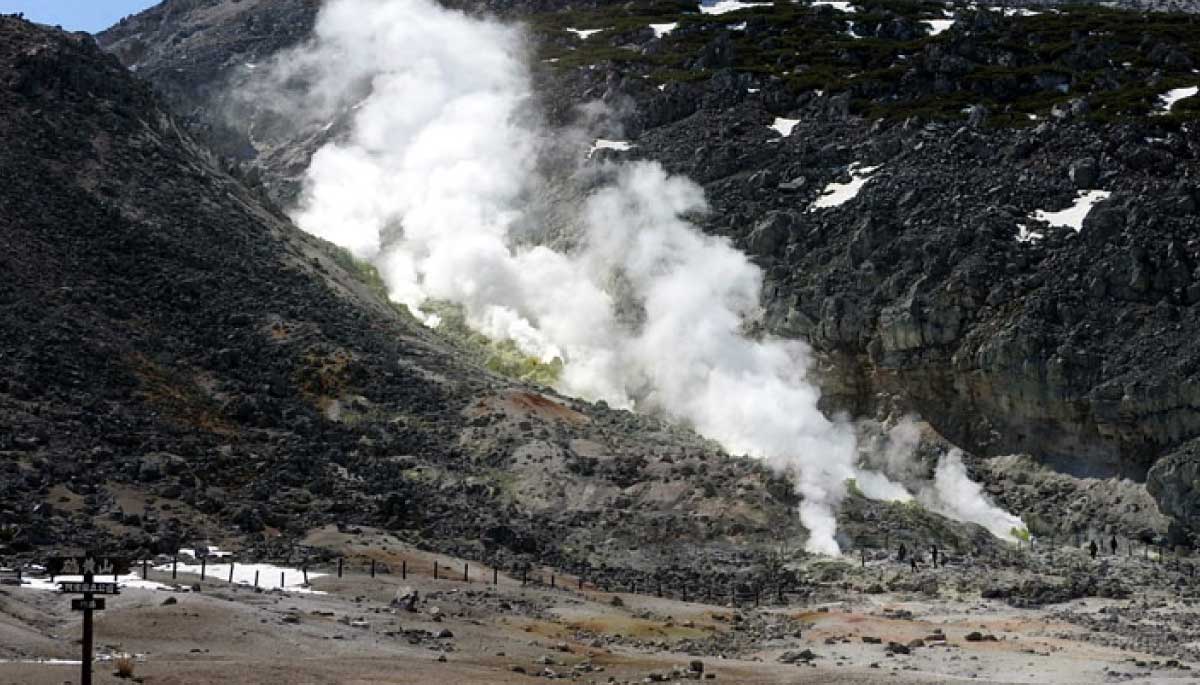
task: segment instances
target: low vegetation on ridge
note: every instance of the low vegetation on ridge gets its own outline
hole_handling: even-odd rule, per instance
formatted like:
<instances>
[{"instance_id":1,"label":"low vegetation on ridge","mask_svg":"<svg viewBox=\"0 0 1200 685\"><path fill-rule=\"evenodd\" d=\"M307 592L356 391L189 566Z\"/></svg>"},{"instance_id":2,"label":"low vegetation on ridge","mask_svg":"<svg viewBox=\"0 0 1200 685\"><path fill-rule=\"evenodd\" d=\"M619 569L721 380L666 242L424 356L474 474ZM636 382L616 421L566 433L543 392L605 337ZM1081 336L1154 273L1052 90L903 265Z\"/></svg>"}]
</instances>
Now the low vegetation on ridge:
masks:
<instances>
[{"instance_id":1,"label":"low vegetation on ridge","mask_svg":"<svg viewBox=\"0 0 1200 685\"><path fill-rule=\"evenodd\" d=\"M1148 115L1160 106L1159 97L1169 90L1200 84L1194 69L1200 60L1200 16L1183 14L1141 13L1088 5L1019 10L900 0L861 0L848 13L829 6L783 0L719 14L703 14L694 2L659 2L537 14L526 17L531 29L541 37L539 57L559 69L588 68L606 61L653 84L704 79L725 68L754 75L766 87L783 85L796 93L819 91L826 96L848 95L850 111L873 117L900 118L916 115L934 119L962 119L973 104L986 107L993 125L1029 125L1080 98L1087 101L1087 116L1103 121ZM1165 124L1194 119L1200 108L1195 98L1178 101L1162 119ZM676 24L672 30L657 38L650 24ZM953 21L949 29L935 33L930 22ZM566 29L598 31L582 38Z\"/></svg>"}]
</instances>

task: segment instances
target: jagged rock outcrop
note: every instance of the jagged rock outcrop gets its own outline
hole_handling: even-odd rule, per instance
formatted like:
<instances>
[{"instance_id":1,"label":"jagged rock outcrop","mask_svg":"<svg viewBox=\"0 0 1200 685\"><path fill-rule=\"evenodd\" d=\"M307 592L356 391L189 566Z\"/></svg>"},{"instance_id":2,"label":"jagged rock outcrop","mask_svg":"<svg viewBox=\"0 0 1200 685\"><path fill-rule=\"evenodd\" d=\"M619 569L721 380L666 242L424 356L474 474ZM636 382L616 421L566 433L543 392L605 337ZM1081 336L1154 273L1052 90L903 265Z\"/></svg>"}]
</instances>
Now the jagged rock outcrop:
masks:
<instances>
[{"instance_id":1,"label":"jagged rock outcrop","mask_svg":"<svg viewBox=\"0 0 1200 685\"><path fill-rule=\"evenodd\" d=\"M1149 492L1154 496L1163 512L1172 517L1184 528L1196 529L1200 527L1200 440L1191 440L1157 461L1148 474L1147 485Z\"/></svg>"}]
</instances>

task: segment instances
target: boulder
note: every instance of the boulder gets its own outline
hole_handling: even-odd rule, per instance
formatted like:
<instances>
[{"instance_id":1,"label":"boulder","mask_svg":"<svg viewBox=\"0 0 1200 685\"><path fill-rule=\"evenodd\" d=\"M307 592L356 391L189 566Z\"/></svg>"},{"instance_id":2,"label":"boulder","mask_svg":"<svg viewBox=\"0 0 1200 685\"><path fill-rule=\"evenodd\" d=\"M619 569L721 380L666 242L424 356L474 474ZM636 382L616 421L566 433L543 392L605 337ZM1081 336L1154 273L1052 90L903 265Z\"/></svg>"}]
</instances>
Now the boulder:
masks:
<instances>
[{"instance_id":1,"label":"boulder","mask_svg":"<svg viewBox=\"0 0 1200 685\"><path fill-rule=\"evenodd\" d=\"M1096 161L1092 158L1083 158L1072 163L1069 168L1069 177L1076 189L1090 189L1095 187L1099 177L1099 170Z\"/></svg>"},{"instance_id":2,"label":"boulder","mask_svg":"<svg viewBox=\"0 0 1200 685\"><path fill-rule=\"evenodd\" d=\"M1200 439L1194 439L1182 445L1158 460L1148 472L1146 484L1148 492L1153 496L1162 512L1173 517L1183 528L1200 531Z\"/></svg>"},{"instance_id":3,"label":"boulder","mask_svg":"<svg viewBox=\"0 0 1200 685\"><path fill-rule=\"evenodd\" d=\"M391 602L391 606L401 608L409 612L416 612L416 605L419 600L419 592L410 586L403 586L397 589Z\"/></svg>"},{"instance_id":4,"label":"boulder","mask_svg":"<svg viewBox=\"0 0 1200 685\"><path fill-rule=\"evenodd\" d=\"M753 229L748 238L748 247L753 254L765 257L777 255L786 243L793 229L795 219L790 213L782 211L774 211L767 214Z\"/></svg>"}]
</instances>

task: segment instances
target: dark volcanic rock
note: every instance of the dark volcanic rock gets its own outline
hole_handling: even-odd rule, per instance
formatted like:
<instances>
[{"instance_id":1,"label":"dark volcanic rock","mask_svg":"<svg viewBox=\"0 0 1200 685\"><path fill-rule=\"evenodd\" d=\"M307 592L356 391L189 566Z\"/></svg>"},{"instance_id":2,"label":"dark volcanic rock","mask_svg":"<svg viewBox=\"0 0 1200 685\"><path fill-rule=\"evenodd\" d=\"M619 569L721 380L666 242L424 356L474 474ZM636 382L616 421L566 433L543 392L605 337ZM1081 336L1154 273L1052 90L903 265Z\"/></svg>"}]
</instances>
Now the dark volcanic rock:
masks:
<instances>
[{"instance_id":1,"label":"dark volcanic rock","mask_svg":"<svg viewBox=\"0 0 1200 685\"><path fill-rule=\"evenodd\" d=\"M618 106L640 156L703 183L713 209L704 230L730 238L763 264L767 330L776 334L807 339L824 362L820 374L827 406L861 415L900 409L918 413L952 442L986 456L1025 451L1071 474L1144 476L1159 456L1200 433L1200 277L1200 220L1193 178L1200 172L1200 147L1168 117L1112 117L1106 108L1111 89L1145 87L1142 71L1110 72L1084 97L1067 73L1107 69L1114 46L1089 39L1047 65L1009 46L1027 43L1025 21L991 12L962 12L954 29L926 40L922 23L898 9L855 29L896 47L906 61L874 65L887 74L878 81L848 80L872 66L866 51L840 49L823 68L842 70L836 93L783 58L778 65L756 62L764 51L780 51L795 29L808 37L846 30L839 13L824 8L772 20L752 16L743 34L723 24L689 26L659 40L645 31L625 31L608 42L662 58L683 45L678 64L690 76L666 78L636 57L572 67L535 64L534 77L550 122L571 123L579 103L596 98ZM303 39L314 19L315 2L280 0L246 3L211 0L221 17L174 0L103 33L101 42L163 90L193 128L226 126L224 88L251 64ZM275 198L289 198L305 160L325 139L256 122L256 130L271 130L268 148L252 161ZM1068 208L1079 189L1114 193L1086 216L1082 232L1040 224L1031 215ZM852 163L880 167L854 199L839 207L808 211L830 182L845 182ZM1135 36L1135 48L1160 69L1179 70L1187 50ZM512 17L547 17L564 2L470 3ZM875 116L937 96L954 105L952 115ZM235 126L211 136L222 153L232 157L244 132ZM270 408L233 407L266 428L279 420ZM1014 104L1024 97L1042 102L1035 128ZM801 120L785 139L767 128L777 115ZM1043 237L1019 242L1020 226ZM1007 69L1031 74L991 78Z\"/></svg>"},{"instance_id":2,"label":"dark volcanic rock","mask_svg":"<svg viewBox=\"0 0 1200 685\"><path fill-rule=\"evenodd\" d=\"M1200 529L1200 440L1191 440L1158 461L1149 472L1147 486L1164 513L1175 518L1185 526Z\"/></svg>"},{"instance_id":3,"label":"dark volcanic rock","mask_svg":"<svg viewBox=\"0 0 1200 685\"><path fill-rule=\"evenodd\" d=\"M495 376L387 300L367 267L294 227L271 203L229 173L168 112L155 94L86 36L45 29L11 17L0 17L0 262L0 487L0 556L62 545L164 554L220 531L263 555L284 554L312 527L334 523L381 526L417 544L514 566L537 561L588 573L638 576L673 562L680 576L713 568L679 560L710 555L710 546L797 533L791 488L755 461L728 458L693 434L644 417L577 402ZM755 559L751 552L713 556L707 564L748 567ZM687 497L630 485L678 480ZM616 549L652 549L654 554L599 556L593 550L616 541ZM755 502L736 515L712 515L735 496ZM175 1L157 9L168 14L183 4ZM134 511L123 510L129 500L146 502Z\"/></svg>"}]
</instances>

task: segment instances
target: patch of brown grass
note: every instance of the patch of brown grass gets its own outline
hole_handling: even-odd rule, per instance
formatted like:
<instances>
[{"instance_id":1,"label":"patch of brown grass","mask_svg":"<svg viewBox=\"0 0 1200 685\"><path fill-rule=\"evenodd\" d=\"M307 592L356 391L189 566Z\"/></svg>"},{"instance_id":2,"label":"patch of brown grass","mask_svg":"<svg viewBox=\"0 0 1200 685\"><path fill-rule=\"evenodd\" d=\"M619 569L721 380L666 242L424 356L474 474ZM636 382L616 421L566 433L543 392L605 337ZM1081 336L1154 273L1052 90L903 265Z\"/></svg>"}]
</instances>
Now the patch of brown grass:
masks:
<instances>
[{"instance_id":1,"label":"patch of brown grass","mask_svg":"<svg viewBox=\"0 0 1200 685\"><path fill-rule=\"evenodd\" d=\"M328 402L330 398L338 398L346 394L352 386L351 379L354 373L355 358L350 352L340 349L330 351L317 349L308 351L303 357L299 366L294 373L294 380L301 390L319 405L322 401Z\"/></svg>"},{"instance_id":2,"label":"patch of brown grass","mask_svg":"<svg viewBox=\"0 0 1200 685\"><path fill-rule=\"evenodd\" d=\"M229 434L237 432L220 414L217 405L195 381L178 370L165 367L141 354L133 354L126 361L141 384L139 394L144 402L184 426L214 433Z\"/></svg>"}]
</instances>

